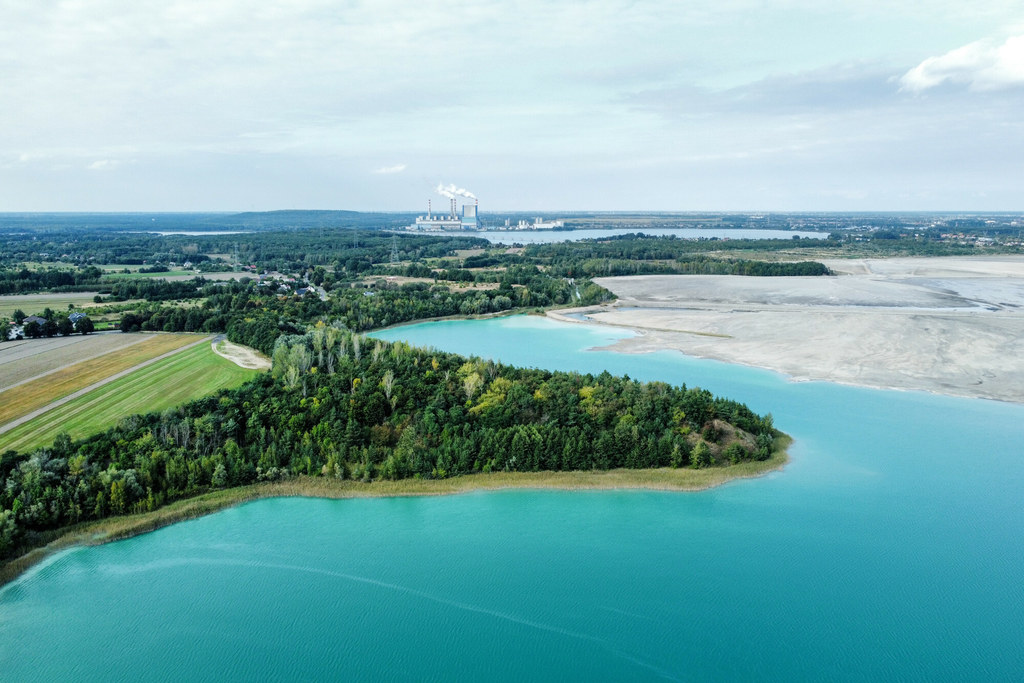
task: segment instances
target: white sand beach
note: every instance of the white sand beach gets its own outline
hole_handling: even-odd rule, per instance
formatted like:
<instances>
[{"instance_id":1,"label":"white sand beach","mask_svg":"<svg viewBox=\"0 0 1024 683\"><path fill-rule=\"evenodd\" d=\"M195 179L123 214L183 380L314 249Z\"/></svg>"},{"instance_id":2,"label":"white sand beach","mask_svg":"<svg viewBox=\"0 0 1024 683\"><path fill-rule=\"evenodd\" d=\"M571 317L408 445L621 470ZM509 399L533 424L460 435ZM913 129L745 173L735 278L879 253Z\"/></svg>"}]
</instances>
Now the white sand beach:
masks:
<instances>
[{"instance_id":1,"label":"white sand beach","mask_svg":"<svg viewBox=\"0 0 1024 683\"><path fill-rule=\"evenodd\" d=\"M673 348L690 355L772 369L798 380L822 380L874 387L922 390L946 394L1024 402L1024 256L917 258L826 261L836 277L642 276L600 278L595 281L620 297L611 305L576 310L592 322L632 328L642 334L617 343L613 349L633 353ZM564 311L550 313L554 318L575 320Z\"/></svg>"}]
</instances>

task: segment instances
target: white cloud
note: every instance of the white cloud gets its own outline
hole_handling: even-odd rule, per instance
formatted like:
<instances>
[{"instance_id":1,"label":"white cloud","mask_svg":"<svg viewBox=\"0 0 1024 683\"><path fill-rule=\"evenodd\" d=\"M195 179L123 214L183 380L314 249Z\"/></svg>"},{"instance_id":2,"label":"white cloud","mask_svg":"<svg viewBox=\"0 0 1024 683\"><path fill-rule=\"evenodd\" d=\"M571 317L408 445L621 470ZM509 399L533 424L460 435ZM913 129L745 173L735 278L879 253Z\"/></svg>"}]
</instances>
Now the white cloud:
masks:
<instances>
[{"instance_id":1,"label":"white cloud","mask_svg":"<svg viewBox=\"0 0 1024 683\"><path fill-rule=\"evenodd\" d=\"M906 73L901 79L902 89L914 92L919 92L947 83L967 86L973 90L992 90L1024 85L1024 34L1007 38L1002 44L989 40L976 41L940 56L928 58Z\"/></svg>"},{"instance_id":2,"label":"white cloud","mask_svg":"<svg viewBox=\"0 0 1024 683\"><path fill-rule=\"evenodd\" d=\"M89 163L88 169L94 171L107 171L114 170L121 166L122 162L118 160L108 159L104 159L100 160L97 160L90 164Z\"/></svg>"},{"instance_id":3,"label":"white cloud","mask_svg":"<svg viewBox=\"0 0 1024 683\"><path fill-rule=\"evenodd\" d=\"M378 168L372 171L373 174L393 174L400 173L406 170L407 166L406 164L398 164L391 166L387 166Z\"/></svg>"}]
</instances>

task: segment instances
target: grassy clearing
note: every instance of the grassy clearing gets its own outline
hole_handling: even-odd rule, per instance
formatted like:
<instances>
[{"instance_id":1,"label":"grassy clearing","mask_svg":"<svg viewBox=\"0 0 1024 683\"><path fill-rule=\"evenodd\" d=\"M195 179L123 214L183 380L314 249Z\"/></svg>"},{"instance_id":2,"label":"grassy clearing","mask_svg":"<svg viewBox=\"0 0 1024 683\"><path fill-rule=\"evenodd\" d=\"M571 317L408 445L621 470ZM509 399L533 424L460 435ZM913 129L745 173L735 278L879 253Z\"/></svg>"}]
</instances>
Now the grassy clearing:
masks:
<instances>
[{"instance_id":1,"label":"grassy clearing","mask_svg":"<svg viewBox=\"0 0 1024 683\"><path fill-rule=\"evenodd\" d=\"M57 312L68 312L68 304L73 304L77 307L81 307L87 304L93 304L93 299L97 292L76 292L74 293L64 293L9 295L0 295L0 318L11 318L15 310L20 309L28 315L38 314L48 307Z\"/></svg>"},{"instance_id":2,"label":"grassy clearing","mask_svg":"<svg viewBox=\"0 0 1024 683\"><path fill-rule=\"evenodd\" d=\"M209 344L203 343L102 386L20 425L0 436L0 452L10 449L26 451L51 443L58 433L65 431L74 439L80 439L112 426L123 416L162 410L225 388L239 386L257 371L242 368L214 353Z\"/></svg>"},{"instance_id":3,"label":"grassy clearing","mask_svg":"<svg viewBox=\"0 0 1024 683\"><path fill-rule=\"evenodd\" d=\"M469 475L441 480L418 480L382 481L367 483L301 476L284 482L268 483L215 491L192 498L175 502L153 512L108 519L54 532L39 541L48 544L0 566L0 585L5 584L53 553L75 545L95 545L140 535L178 522L201 517L238 504L264 498L291 496L341 498L443 495L517 488L533 489L588 490L636 489L678 491L696 491L714 487L735 479L757 477L784 466L788 460L787 449L792 440L784 436L776 440L776 450L770 460L702 470L677 469L589 471L585 472L543 472L529 473L507 472Z\"/></svg>"},{"instance_id":4,"label":"grassy clearing","mask_svg":"<svg viewBox=\"0 0 1024 683\"><path fill-rule=\"evenodd\" d=\"M256 279L258 275L248 271L236 271L206 272L196 273L188 271L186 275L182 275L164 274L168 280L176 281L189 280L195 277L201 277L209 281L222 281L239 280L243 278Z\"/></svg>"},{"instance_id":5,"label":"grassy clearing","mask_svg":"<svg viewBox=\"0 0 1024 683\"><path fill-rule=\"evenodd\" d=\"M42 262L32 261L22 261L20 265L31 270L38 270L55 269L60 270L75 269L79 268L81 264L63 261ZM102 271L123 270L126 266L122 264L103 264L89 263L88 265L98 268Z\"/></svg>"},{"instance_id":6,"label":"grassy clearing","mask_svg":"<svg viewBox=\"0 0 1024 683\"><path fill-rule=\"evenodd\" d=\"M104 278L108 280L123 279L156 278L177 277L181 276L196 277L197 275L194 271L188 270L171 270L163 272L148 272L144 273L135 271L129 273L117 272L108 272L104 274Z\"/></svg>"},{"instance_id":7,"label":"grassy clearing","mask_svg":"<svg viewBox=\"0 0 1024 683\"><path fill-rule=\"evenodd\" d=\"M198 340L196 335L176 334L156 335L122 350L115 350L96 358L75 364L48 375L37 381L27 383L0 393L0 425L28 414L51 403L124 370ZM76 348L60 348L42 355L47 358L32 357L34 368L44 361L50 368L75 362ZM36 374L47 371L40 368ZM121 337L114 337L116 341L121 341ZM89 354L97 353L90 348Z\"/></svg>"}]
</instances>

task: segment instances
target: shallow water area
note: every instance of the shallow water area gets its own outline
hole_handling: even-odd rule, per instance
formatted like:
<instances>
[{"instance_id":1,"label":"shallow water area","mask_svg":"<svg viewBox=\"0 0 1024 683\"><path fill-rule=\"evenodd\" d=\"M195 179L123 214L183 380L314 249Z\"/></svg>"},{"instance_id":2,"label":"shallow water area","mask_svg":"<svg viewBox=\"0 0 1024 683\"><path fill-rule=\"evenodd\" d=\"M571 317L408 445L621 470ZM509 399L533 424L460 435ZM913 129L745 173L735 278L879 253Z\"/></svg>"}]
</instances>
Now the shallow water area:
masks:
<instances>
[{"instance_id":1,"label":"shallow water area","mask_svg":"<svg viewBox=\"0 0 1024 683\"><path fill-rule=\"evenodd\" d=\"M360 500L273 499L248 504L122 542L64 553L0 591L0 669L9 680L324 679L528 679L1018 680L1024 669L1024 591L1021 587L1024 405L905 392L879 391L815 382L794 383L775 373L664 352L630 355L600 350L633 332L529 316L431 323L394 328L374 335L528 366L621 374L704 387L774 415L775 425L796 438L785 470L698 493L509 491L443 497Z\"/></svg>"}]
</instances>

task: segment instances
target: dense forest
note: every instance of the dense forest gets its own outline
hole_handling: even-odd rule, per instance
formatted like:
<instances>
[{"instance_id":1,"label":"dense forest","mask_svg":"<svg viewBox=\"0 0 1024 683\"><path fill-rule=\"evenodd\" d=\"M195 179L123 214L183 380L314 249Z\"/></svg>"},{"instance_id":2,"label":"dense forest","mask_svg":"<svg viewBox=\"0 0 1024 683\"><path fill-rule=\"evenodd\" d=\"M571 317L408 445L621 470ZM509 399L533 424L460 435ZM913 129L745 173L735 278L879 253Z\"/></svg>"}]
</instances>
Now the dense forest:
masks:
<instances>
[{"instance_id":1,"label":"dense forest","mask_svg":"<svg viewBox=\"0 0 1024 683\"><path fill-rule=\"evenodd\" d=\"M395 235L377 230L361 230L332 227L318 230L280 230L239 234L165 235L105 230L61 229L12 233L0 232L0 266L16 267L25 263L70 263L78 265L97 264L134 266L189 262L203 270L229 270L237 253L239 265L254 265L263 270L290 272L324 265L340 273L358 274L377 264L390 262L394 251L399 261L414 261L451 255L458 249L487 248L491 243L471 235L454 237L408 234Z\"/></svg>"},{"instance_id":2,"label":"dense forest","mask_svg":"<svg viewBox=\"0 0 1024 683\"><path fill-rule=\"evenodd\" d=\"M776 433L770 416L757 416L745 406L698 389L610 376L520 369L498 363L368 339L337 326L318 324L302 335L279 335L272 351L273 370L241 387L160 413L123 418L115 428L75 443L62 434L51 447L27 455L9 451L0 458L0 558L12 555L42 532L88 520L154 509L169 501L208 490L300 475L366 480L414 477L442 478L476 472L708 466L769 457Z\"/></svg>"},{"instance_id":3,"label":"dense forest","mask_svg":"<svg viewBox=\"0 0 1024 683\"><path fill-rule=\"evenodd\" d=\"M56 268L30 269L25 267L11 268L0 267L0 295L38 292L43 291L68 291L85 290L96 287L103 275L101 270L93 266L87 266L82 268Z\"/></svg>"},{"instance_id":4,"label":"dense forest","mask_svg":"<svg viewBox=\"0 0 1024 683\"><path fill-rule=\"evenodd\" d=\"M255 281L217 283L203 287L203 302L197 306L163 305L159 304L141 305L121 316L120 329L125 332L145 331L188 332L226 332L232 341L254 347L269 354L279 333L303 329L308 321L337 320L353 331L363 331L414 320L461 315L476 315L566 304L592 305L612 298L610 292L586 280L573 281L547 276L534 268L507 271L497 287L488 289L461 289L447 285L416 282L402 285L381 282L373 287L336 287L325 301L314 293L281 295L274 287L264 287ZM157 302L174 297L153 291L150 300Z\"/></svg>"}]
</instances>

